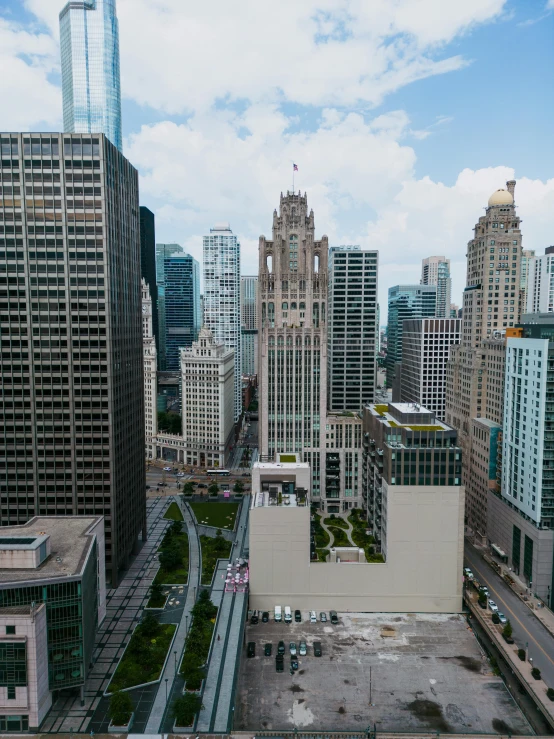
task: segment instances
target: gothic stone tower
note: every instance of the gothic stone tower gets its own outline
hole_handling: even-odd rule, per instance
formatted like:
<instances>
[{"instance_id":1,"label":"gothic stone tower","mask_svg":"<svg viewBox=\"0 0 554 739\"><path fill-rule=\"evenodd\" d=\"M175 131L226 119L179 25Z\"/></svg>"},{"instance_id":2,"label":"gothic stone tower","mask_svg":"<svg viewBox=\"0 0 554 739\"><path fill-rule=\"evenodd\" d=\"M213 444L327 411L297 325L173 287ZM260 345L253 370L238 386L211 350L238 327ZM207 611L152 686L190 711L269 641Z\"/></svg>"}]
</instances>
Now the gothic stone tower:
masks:
<instances>
[{"instance_id":1,"label":"gothic stone tower","mask_svg":"<svg viewBox=\"0 0 554 739\"><path fill-rule=\"evenodd\" d=\"M327 280L328 240L326 235L316 242L313 210L308 213L307 196L288 192L285 197L281 193L279 215L275 209L273 216L273 237L271 242L261 235L259 245L259 385L260 454L274 458L277 453L297 452L312 468L312 494L317 500L323 487L326 409L327 405Z\"/></svg>"}]
</instances>

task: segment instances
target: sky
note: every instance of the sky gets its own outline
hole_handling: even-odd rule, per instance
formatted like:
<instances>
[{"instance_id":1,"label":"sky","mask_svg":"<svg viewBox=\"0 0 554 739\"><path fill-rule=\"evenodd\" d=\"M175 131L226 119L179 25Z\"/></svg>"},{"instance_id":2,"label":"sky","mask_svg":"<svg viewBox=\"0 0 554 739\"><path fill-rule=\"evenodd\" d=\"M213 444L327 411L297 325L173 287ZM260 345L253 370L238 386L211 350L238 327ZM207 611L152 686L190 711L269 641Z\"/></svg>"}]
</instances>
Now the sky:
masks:
<instances>
[{"instance_id":1,"label":"sky","mask_svg":"<svg viewBox=\"0 0 554 739\"><path fill-rule=\"evenodd\" d=\"M348 0L299 0L188 3L181 0L118 0L123 108L124 153L140 172L140 200L156 214L156 241L180 243L201 262L203 236L217 222L229 222L242 243L242 274L257 274L259 234L271 237L272 212L278 207L280 193L292 188L292 163L298 164L294 188L306 193L315 215L316 237L327 234L330 245L355 244L380 250L379 295L382 317L386 315L387 290L391 285L419 283L422 257L443 254L452 260L453 301L460 305L466 274L466 245L491 193L515 177L517 209L522 220L523 247L541 254L554 240L554 148L552 144L554 52L554 0ZM4 131L62 131L58 15L64 3L59 0L0 0L0 129Z\"/></svg>"}]
</instances>

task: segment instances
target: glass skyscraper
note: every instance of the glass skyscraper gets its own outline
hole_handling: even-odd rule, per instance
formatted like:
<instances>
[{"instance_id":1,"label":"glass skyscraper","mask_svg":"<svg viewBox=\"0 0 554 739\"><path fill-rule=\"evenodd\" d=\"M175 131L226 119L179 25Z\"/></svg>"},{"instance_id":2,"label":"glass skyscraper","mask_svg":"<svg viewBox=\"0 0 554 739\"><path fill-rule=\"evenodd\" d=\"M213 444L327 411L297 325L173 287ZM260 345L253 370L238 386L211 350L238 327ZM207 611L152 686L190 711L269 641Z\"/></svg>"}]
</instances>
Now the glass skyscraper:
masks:
<instances>
[{"instance_id":1,"label":"glass skyscraper","mask_svg":"<svg viewBox=\"0 0 554 739\"><path fill-rule=\"evenodd\" d=\"M181 256L173 256L164 258L164 296L165 318L165 355L166 371L180 371L180 349L192 346L193 342L197 340L200 327L200 270L198 261L188 254Z\"/></svg>"},{"instance_id":2,"label":"glass skyscraper","mask_svg":"<svg viewBox=\"0 0 554 739\"><path fill-rule=\"evenodd\" d=\"M164 266L165 259L173 255L184 255L184 250L179 244L166 244L158 243L155 247L155 262L157 293L157 309L158 331L159 342L157 347L158 351L158 371L166 371L166 344L165 301Z\"/></svg>"},{"instance_id":3,"label":"glass skyscraper","mask_svg":"<svg viewBox=\"0 0 554 739\"><path fill-rule=\"evenodd\" d=\"M68 133L104 133L113 144L122 151L120 72L118 20L116 14L116 0L70 0L59 14L64 131Z\"/></svg>"}]
</instances>

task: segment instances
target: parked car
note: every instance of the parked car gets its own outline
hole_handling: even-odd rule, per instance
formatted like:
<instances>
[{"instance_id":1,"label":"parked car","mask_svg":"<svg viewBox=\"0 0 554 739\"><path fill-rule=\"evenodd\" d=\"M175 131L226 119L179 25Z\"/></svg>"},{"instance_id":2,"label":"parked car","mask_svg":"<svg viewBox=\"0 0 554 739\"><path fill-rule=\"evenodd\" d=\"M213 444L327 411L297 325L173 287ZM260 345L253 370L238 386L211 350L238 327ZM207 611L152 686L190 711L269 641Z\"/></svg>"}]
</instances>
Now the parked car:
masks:
<instances>
[{"instance_id":1,"label":"parked car","mask_svg":"<svg viewBox=\"0 0 554 739\"><path fill-rule=\"evenodd\" d=\"M284 670L284 659L282 655L280 654L279 653L276 657L276 672L283 672Z\"/></svg>"},{"instance_id":2,"label":"parked car","mask_svg":"<svg viewBox=\"0 0 554 739\"><path fill-rule=\"evenodd\" d=\"M176 477L181 478L185 476L185 473L181 472L180 472L178 473L177 473Z\"/></svg>"},{"instance_id":3,"label":"parked car","mask_svg":"<svg viewBox=\"0 0 554 739\"><path fill-rule=\"evenodd\" d=\"M168 471L171 472L172 470L172 468L168 466L167 466L163 468L164 471Z\"/></svg>"},{"instance_id":4,"label":"parked car","mask_svg":"<svg viewBox=\"0 0 554 739\"><path fill-rule=\"evenodd\" d=\"M314 652L314 656L317 657L321 657L322 655L322 651L321 642L317 641L314 641L313 646Z\"/></svg>"},{"instance_id":5,"label":"parked car","mask_svg":"<svg viewBox=\"0 0 554 739\"><path fill-rule=\"evenodd\" d=\"M250 619L250 623L253 625L254 625L258 624L259 620L258 611L254 610L252 614Z\"/></svg>"},{"instance_id":6,"label":"parked car","mask_svg":"<svg viewBox=\"0 0 554 739\"><path fill-rule=\"evenodd\" d=\"M248 477L249 475L249 473L243 473L242 476L244 477Z\"/></svg>"},{"instance_id":7,"label":"parked car","mask_svg":"<svg viewBox=\"0 0 554 739\"><path fill-rule=\"evenodd\" d=\"M267 623L269 620L269 613L268 611L264 611L262 614L262 621L263 623Z\"/></svg>"},{"instance_id":8,"label":"parked car","mask_svg":"<svg viewBox=\"0 0 554 739\"><path fill-rule=\"evenodd\" d=\"M248 642L247 649L247 657L251 658L255 656L255 642L250 641L252 642Z\"/></svg>"},{"instance_id":9,"label":"parked car","mask_svg":"<svg viewBox=\"0 0 554 739\"><path fill-rule=\"evenodd\" d=\"M302 620L301 611L298 609L296 609L294 614L295 618L295 622L301 622Z\"/></svg>"},{"instance_id":10,"label":"parked car","mask_svg":"<svg viewBox=\"0 0 554 739\"><path fill-rule=\"evenodd\" d=\"M327 622L327 616L325 612L321 612L320 615L320 621L323 622Z\"/></svg>"},{"instance_id":11,"label":"parked car","mask_svg":"<svg viewBox=\"0 0 554 739\"><path fill-rule=\"evenodd\" d=\"M203 483L198 483L197 486L199 488L207 488L207 485Z\"/></svg>"},{"instance_id":12,"label":"parked car","mask_svg":"<svg viewBox=\"0 0 554 739\"><path fill-rule=\"evenodd\" d=\"M285 645L284 641L280 640L278 644L278 655L282 655L281 656L285 654Z\"/></svg>"},{"instance_id":13,"label":"parked car","mask_svg":"<svg viewBox=\"0 0 554 739\"><path fill-rule=\"evenodd\" d=\"M490 599L488 601L488 605L490 609L493 613L496 612L498 612L498 607L494 601Z\"/></svg>"},{"instance_id":14,"label":"parked car","mask_svg":"<svg viewBox=\"0 0 554 739\"><path fill-rule=\"evenodd\" d=\"M309 613L310 624L311 623L316 623L317 621L317 619L316 612L312 610Z\"/></svg>"},{"instance_id":15,"label":"parked car","mask_svg":"<svg viewBox=\"0 0 554 739\"><path fill-rule=\"evenodd\" d=\"M498 611L497 615L501 624L505 624L507 623L507 619L505 615L501 612Z\"/></svg>"},{"instance_id":16,"label":"parked car","mask_svg":"<svg viewBox=\"0 0 554 739\"><path fill-rule=\"evenodd\" d=\"M272 644L270 643L266 643L264 647L264 655L267 656L271 656L272 652Z\"/></svg>"},{"instance_id":17,"label":"parked car","mask_svg":"<svg viewBox=\"0 0 554 739\"><path fill-rule=\"evenodd\" d=\"M336 611L330 611L330 617L331 623L335 625L338 624L338 616Z\"/></svg>"},{"instance_id":18,"label":"parked car","mask_svg":"<svg viewBox=\"0 0 554 739\"><path fill-rule=\"evenodd\" d=\"M295 642L290 642L289 644L289 648L291 656L295 656L297 653L296 645Z\"/></svg>"},{"instance_id":19,"label":"parked car","mask_svg":"<svg viewBox=\"0 0 554 739\"><path fill-rule=\"evenodd\" d=\"M299 646L299 656L306 656L307 652L307 646L305 641L300 641Z\"/></svg>"},{"instance_id":20,"label":"parked car","mask_svg":"<svg viewBox=\"0 0 554 739\"><path fill-rule=\"evenodd\" d=\"M294 670L298 670L298 666L299 667L297 658L294 656L292 656L291 659L291 668Z\"/></svg>"},{"instance_id":21,"label":"parked car","mask_svg":"<svg viewBox=\"0 0 554 739\"><path fill-rule=\"evenodd\" d=\"M479 593L483 593L484 595L488 597L490 594L487 587L486 586L482 586L479 591Z\"/></svg>"}]
</instances>

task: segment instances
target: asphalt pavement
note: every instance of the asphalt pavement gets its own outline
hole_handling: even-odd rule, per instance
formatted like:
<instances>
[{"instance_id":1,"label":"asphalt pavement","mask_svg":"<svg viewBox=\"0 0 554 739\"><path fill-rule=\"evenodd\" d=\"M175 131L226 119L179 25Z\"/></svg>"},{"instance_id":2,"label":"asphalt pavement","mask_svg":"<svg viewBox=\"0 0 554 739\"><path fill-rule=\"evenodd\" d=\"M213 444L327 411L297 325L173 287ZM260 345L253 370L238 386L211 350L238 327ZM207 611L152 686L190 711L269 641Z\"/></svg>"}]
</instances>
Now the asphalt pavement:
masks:
<instances>
[{"instance_id":1,"label":"asphalt pavement","mask_svg":"<svg viewBox=\"0 0 554 739\"><path fill-rule=\"evenodd\" d=\"M510 620L513 630L513 637L518 648L528 648L528 654L533 660L533 665L540 669L544 680L548 686L554 687L554 638L528 607L511 589L499 575L484 561L479 550L476 549L466 540L464 557L466 566L470 567L476 578L489 589L491 599L495 601L500 611Z\"/></svg>"}]
</instances>

